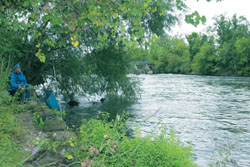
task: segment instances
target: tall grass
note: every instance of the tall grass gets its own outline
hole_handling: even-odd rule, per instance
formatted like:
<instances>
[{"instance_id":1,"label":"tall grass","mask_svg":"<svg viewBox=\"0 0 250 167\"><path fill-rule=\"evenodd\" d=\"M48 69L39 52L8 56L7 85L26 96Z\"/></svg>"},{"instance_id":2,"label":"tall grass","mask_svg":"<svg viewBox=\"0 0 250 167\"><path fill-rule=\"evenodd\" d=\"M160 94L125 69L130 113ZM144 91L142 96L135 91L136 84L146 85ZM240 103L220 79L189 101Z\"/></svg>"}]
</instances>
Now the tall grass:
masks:
<instances>
[{"instance_id":1,"label":"tall grass","mask_svg":"<svg viewBox=\"0 0 250 167\"><path fill-rule=\"evenodd\" d=\"M2 56L0 56L0 167L13 167L15 166L22 161L23 157L22 156L21 146L18 143L22 136L22 130L20 124L16 118L14 114L15 110L19 107L12 103L12 98L8 95L7 91L9 88L9 77L11 72L10 65L10 59L7 60L7 59Z\"/></svg>"},{"instance_id":2,"label":"tall grass","mask_svg":"<svg viewBox=\"0 0 250 167\"><path fill-rule=\"evenodd\" d=\"M9 77L11 72L10 63L10 59L7 59L2 56L0 56L0 92L8 90L9 84L8 85L9 79Z\"/></svg>"},{"instance_id":3,"label":"tall grass","mask_svg":"<svg viewBox=\"0 0 250 167\"><path fill-rule=\"evenodd\" d=\"M13 113L6 108L6 109L1 108L0 111L0 167L13 167L17 165L18 163L22 162L23 158L22 148L18 143L22 138L22 130L20 125Z\"/></svg>"}]
</instances>

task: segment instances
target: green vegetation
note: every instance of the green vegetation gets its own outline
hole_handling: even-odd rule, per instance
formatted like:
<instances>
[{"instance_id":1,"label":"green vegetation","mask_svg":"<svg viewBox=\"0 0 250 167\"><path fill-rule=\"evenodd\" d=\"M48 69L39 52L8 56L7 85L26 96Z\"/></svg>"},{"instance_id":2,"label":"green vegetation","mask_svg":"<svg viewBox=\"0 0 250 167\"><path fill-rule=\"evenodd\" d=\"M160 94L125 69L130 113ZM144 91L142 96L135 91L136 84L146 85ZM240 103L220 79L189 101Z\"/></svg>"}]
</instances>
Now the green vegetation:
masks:
<instances>
[{"instance_id":1,"label":"green vegetation","mask_svg":"<svg viewBox=\"0 0 250 167\"><path fill-rule=\"evenodd\" d=\"M6 110L1 107L0 114L0 127L1 125L0 132L0 166L15 166L23 160L22 154L23 154L21 150L22 146L18 145L18 140L22 140L22 130L20 125L15 117L13 113L10 112L10 110Z\"/></svg>"},{"instance_id":2,"label":"green vegetation","mask_svg":"<svg viewBox=\"0 0 250 167\"><path fill-rule=\"evenodd\" d=\"M84 124L80 128L79 137L72 142L72 147L76 146L76 150L67 153L67 157L76 159L84 166L83 164L92 164L93 166L128 167L133 166L140 167L144 166L147 167L155 166L164 167L170 167L197 166L191 158L192 150L190 146L186 146L178 140L174 133L168 133L166 129L162 128L160 135L153 134L142 138L139 134L135 137L131 139L127 138L125 134L126 128L123 122L123 117L117 116L116 120L111 122L107 122L99 120L94 120L84 121Z\"/></svg>"},{"instance_id":3,"label":"green vegetation","mask_svg":"<svg viewBox=\"0 0 250 167\"><path fill-rule=\"evenodd\" d=\"M23 157L24 153L22 150L23 146L18 144L22 139L23 135L23 131L18 120L16 118L12 109L11 108L3 106L3 103L0 102L1 105L0 110L0 161L0 166L6 167L15 166L21 162L23 161ZM1 101L3 97L0 97Z\"/></svg>"},{"instance_id":4,"label":"green vegetation","mask_svg":"<svg viewBox=\"0 0 250 167\"><path fill-rule=\"evenodd\" d=\"M148 61L153 64L153 69L155 73L188 73L190 69L190 65L189 62L190 57L188 47L184 42L183 40L177 38L173 38L166 36L165 37L157 39L155 39L150 47L149 52Z\"/></svg>"},{"instance_id":5,"label":"green vegetation","mask_svg":"<svg viewBox=\"0 0 250 167\"><path fill-rule=\"evenodd\" d=\"M128 166L161 166L178 167L187 166L191 167L196 165L191 158L192 150L190 146L183 145L174 134L175 133L168 134L165 128L162 130L160 135L152 135L144 137L136 136L135 138L129 139L126 135L126 127L124 122L125 116L121 117L118 115L115 120L108 122L109 119L107 114L103 114L103 121L94 119L87 121L83 121L83 125L80 127L78 135L75 137L71 137L67 140L56 140L52 139L44 141L34 135L35 145L40 147L44 151L62 152L62 150L66 150L64 157L69 160L72 165L91 166L95 167L104 166L119 166L123 167ZM0 99L0 166L8 167L17 166L30 165L25 161L32 156L30 155L25 159L23 158L27 157L28 152L23 151L24 147L21 143L25 140L24 135L26 135L23 130L20 121L16 117L17 113L33 111L34 107L39 107L36 105L31 105L28 107L22 104L18 104L13 97L7 95L8 75L8 64L2 57L1 61L2 65L0 71L2 75L0 85L2 89ZM35 125L41 128L44 126L44 123L39 115L33 114L30 119L34 119ZM57 165L58 161L46 162L45 166ZM53 137L58 136L54 132Z\"/></svg>"},{"instance_id":6,"label":"green vegetation","mask_svg":"<svg viewBox=\"0 0 250 167\"><path fill-rule=\"evenodd\" d=\"M250 49L250 26L248 21L244 16L237 17L235 14L231 19L227 18L223 14L215 18L215 24L207 30L207 34L199 34L194 32L191 34L186 36L186 40L178 37L165 36L158 38L154 38L149 46L147 50L139 48L131 52L134 61L143 61L147 60L148 62L153 64L153 69L154 73L171 73L192 74L215 75L227 75L246 76L250 76L250 72L249 65L250 61L249 57Z\"/></svg>"},{"instance_id":7,"label":"green vegetation","mask_svg":"<svg viewBox=\"0 0 250 167\"><path fill-rule=\"evenodd\" d=\"M0 77L1 75L0 80L0 92L8 90L9 86L8 85L8 79L10 76L11 71L10 70L9 65L10 67L10 59L8 62L1 54L0 59Z\"/></svg>"},{"instance_id":8,"label":"green vegetation","mask_svg":"<svg viewBox=\"0 0 250 167\"><path fill-rule=\"evenodd\" d=\"M227 19L223 16L216 17L216 24L210 30L216 36L211 36L194 33L186 37L188 44L178 37L170 37L165 34L165 29L170 29L178 20L177 13L184 12L187 7L184 1L162 0L154 1L150 0L128 1L119 0L115 1L95 0L21 0L17 1L0 1L0 50L0 166L13 166L22 165L24 156L23 147L20 143L23 134L21 125L15 115L26 111L25 107L17 102L7 94L11 66L15 63L20 63L29 83L37 85L49 83L48 87L52 87L73 100L76 93L80 95L93 94L112 96L119 95L130 101L136 100L138 93L138 81L128 76L131 68L131 61L141 61L146 60L153 64L154 73L191 73L215 75L241 75L250 76L249 57L249 22L243 17L235 17ZM73 148L66 151L65 157L73 162L82 166L167 166L171 167L198 166L191 160L192 152L191 147L183 145L173 133L168 134L166 129L162 129L160 135L153 134L145 137L137 136L131 139L127 138L125 134L126 129L119 116L115 121L111 122L96 120L85 121L81 127L78 136L69 140L60 142L51 140L47 142L37 140L37 144L45 150L57 151L58 148L67 145ZM205 17L196 12L186 16L186 21L196 26L201 22L205 22ZM39 115L34 115L37 126L44 127L44 123ZM57 163L52 161L51 166Z\"/></svg>"},{"instance_id":9,"label":"green vegetation","mask_svg":"<svg viewBox=\"0 0 250 167\"><path fill-rule=\"evenodd\" d=\"M234 149L235 145L236 144L231 144L227 145L223 148L221 148L217 150L216 149L217 155L211 158L214 162L209 164L209 167L223 167L232 166L236 166L238 165L236 160L232 157L232 150Z\"/></svg>"},{"instance_id":10,"label":"green vegetation","mask_svg":"<svg viewBox=\"0 0 250 167\"><path fill-rule=\"evenodd\" d=\"M55 153L60 153L64 149L66 149L65 157L72 165L79 166L89 165L94 167L105 166L123 167L128 166L157 166L168 167L197 166L191 158L192 154L192 150L190 146L186 146L172 133L168 134L165 128L162 130L160 135L151 135L144 137L137 136L134 138L130 139L125 135L126 129L123 119L118 115L115 121L107 122L108 118L103 121L94 119L87 121L83 121L83 125L81 126L77 137L72 137L68 140L56 141L52 139L47 141L42 141L37 137L35 144L40 147L44 151L51 151ZM15 113L18 113L26 111L22 105L13 103L5 103L3 97L0 97L0 102L1 106L0 115L0 166L8 167L9 166L22 166L24 162L24 155L27 156L27 153L22 151L24 147L21 143L21 140L24 140L24 135L21 123L17 119ZM47 166L55 166L57 161L53 162L46 162ZM53 137L56 137L57 133L53 133Z\"/></svg>"},{"instance_id":11,"label":"green vegetation","mask_svg":"<svg viewBox=\"0 0 250 167\"><path fill-rule=\"evenodd\" d=\"M155 36L163 36L166 29L169 29L178 22L180 16L176 13L184 13L187 7L185 1L163 0L154 1L150 0L130 1L117 0L112 2L103 0L75 0L71 1L67 0L20 0L18 1L4 1L0 2L0 15L1 19L0 24L0 47L1 51L0 56L8 57L15 63L21 63L23 71L29 83L33 85L43 84L50 79L49 86L57 89L59 93L66 95L73 101L75 93L83 95L89 94L114 95L120 95L126 99L130 100L136 98L138 94L138 85L134 78L126 77L130 70L130 66L128 54L129 50L141 46L147 46L148 41ZM205 23L205 17L196 12L186 16L186 21L196 26L201 22Z\"/></svg>"},{"instance_id":12,"label":"green vegetation","mask_svg":"<svg viewBox=\"0 0 250 167\"><path fill-rule=\"evenodd\" d=\"M22 105L18 106L14 105L11 97L9 97L7 91L6 91L8 87L8 80L10 73L9 66L9 62L4 59L0 56L0 65L1 63L0 70L0 123L0 166L8 167L9 166L15 166L21 162L23 158L22 146L18 145L18 141L22 140L22 127L21 127L19 122L16 118L14 114L22 110Z\"/></svg>"}]
</instances>

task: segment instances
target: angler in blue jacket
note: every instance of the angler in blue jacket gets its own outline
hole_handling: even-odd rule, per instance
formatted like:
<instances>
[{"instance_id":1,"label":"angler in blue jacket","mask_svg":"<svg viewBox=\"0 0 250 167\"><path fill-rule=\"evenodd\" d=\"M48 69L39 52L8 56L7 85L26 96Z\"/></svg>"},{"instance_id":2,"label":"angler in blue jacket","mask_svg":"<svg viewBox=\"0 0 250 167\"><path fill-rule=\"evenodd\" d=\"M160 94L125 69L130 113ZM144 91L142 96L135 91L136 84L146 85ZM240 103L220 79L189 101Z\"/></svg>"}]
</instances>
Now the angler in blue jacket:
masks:
<instances>
[{"instance_id":1,"label":"angler in blue jacket","mask_svg":"<svg viewBox=\"0 0 250 167\"><path fill-rule=\"evenodd\" d=\"M23 89L23 91L21 91L21 99L24 100L29 98L31 94L31 91L27 89L24 89L30 86L28 85L30 84L28 84L26 79L24 75L21 71L21 68L19 64L16 64L15 67L15 71L11 73L10 84L11 82L11 95L13 95L18 91Z\"/></svg>"}]
</instances>

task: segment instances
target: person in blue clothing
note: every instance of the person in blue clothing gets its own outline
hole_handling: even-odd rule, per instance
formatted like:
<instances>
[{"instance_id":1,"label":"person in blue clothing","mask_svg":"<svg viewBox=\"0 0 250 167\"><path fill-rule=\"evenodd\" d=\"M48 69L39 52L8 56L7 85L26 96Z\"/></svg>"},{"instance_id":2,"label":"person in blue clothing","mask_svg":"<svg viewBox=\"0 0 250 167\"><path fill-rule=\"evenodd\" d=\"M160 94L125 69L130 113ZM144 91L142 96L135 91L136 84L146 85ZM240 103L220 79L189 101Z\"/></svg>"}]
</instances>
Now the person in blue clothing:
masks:
<instances>
[{"instance_id":1,"label":"person in blue clothing","mask_svg":"<svg viewBox=\"0 0 250 167\"><path fill-rule=\"evenodd\" d=\"M21 71L21 68L19 64L16 64L15 67L15 71L11 73L10 83L11 85L11 91L10 93L13 97L18 90L18 92L20 91L21 96L21 100L23 101L30 98L31 92L29 89L25 89L29 87L29 84L28 84L26 79L24 75Z\"/></svg>"}]
</instances>

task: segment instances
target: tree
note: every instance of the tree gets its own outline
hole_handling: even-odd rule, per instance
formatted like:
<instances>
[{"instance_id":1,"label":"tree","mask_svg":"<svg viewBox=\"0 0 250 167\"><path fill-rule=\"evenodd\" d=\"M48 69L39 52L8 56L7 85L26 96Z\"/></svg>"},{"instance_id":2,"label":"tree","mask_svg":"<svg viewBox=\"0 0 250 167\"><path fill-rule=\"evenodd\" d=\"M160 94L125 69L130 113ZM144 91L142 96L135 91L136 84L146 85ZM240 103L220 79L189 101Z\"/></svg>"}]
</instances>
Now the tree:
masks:
<instances>
[{"instance_id":1,"label":"tree","mask_svg":"<svg viewBox=\"0 0 250 167\"><path fill-rule=\"evenodd\" d=\"M165 73L166 68L168 65L168 63L166 55L166 49L167 49L166 45L168 44L169 38L168 36L165 36L161 38L156 38L152 39L151 44L149 48L149 62L153 64L153 69L154 73Z\"/></svg>"},{"instance_id":2,"label":"tree","mask_svg":"<svg viewBox=\"0 0 250 167\"><path fill-rule=\"evenodd\" d=\"M207 35L203 34L199 34L195 32L191 33L191 34L186 36L187 42L188 40L189 47L190 57L192 62L194 56L199 52L200 48L205 42L210 42L208 43L214 44L213 41L214 43L214 38L212 37L208 37Z\"/></svg>"},{"instance_id":3,"label":"tree","mask_svg":"<svg viewBox=\"0 0 250 167\"><path fill-rule=\"evenodd\" d=\"M174 38L168 42L167 52L168 66L166 67L166 71L169 73L189 73L190 71L190 55L188 46L185 44L183 39Z\"/></svg>"},{"instance_id":4,"label":"tree","mask_svg":"<svg viewBox=\"0 0 250 167\"><path fill-rule=\"evenodd\" d=\"M166 36L159 39L154 40L151 45L150 47L150 51L149 60L153 65L153 66L155 73L188 73L190 70L190 57L189 50L188 46L184 43L183 39L180 39L176 37L171 38L171 37Z\"/></svg>"},{"instance_id":5,"label":"tree","mask_svg":"<svg viewBox=\"0 0 250 167\"><path fill-rule=\"evenodd\" d=\"M211 75L216 73L218 69L216 68L217 62L216 54L216 50L214 45L210 44L207 42L205 42L201 47L199 52L194 56L192 67L192 71L196 73L202 74Z\"/></svg>"},{"instance_id":6,"label":"tree","mask_svg":"<svg viewBox=\"0 0 250 167\"><path fill-rule=\"evenodd\" d=\"M220 70L222 73L233 74L237 74L237 65L239 61L239 57L236 52L235 43L238 39L248 36L249 32L249 24L246 18L241 16L239 17L238 18L235 14L231 19L226 19L224 15L220 15L219 17L215 18L214 31L216 31L217 35L218 35L217 42L219 46L218 49L218 54L221 60L219 64Z\"/></svg>"},{"instance_id":7,"label":"tree","mask_svg":"<svg viewBox=\"0 0 250 167\"><path fill-rule=\"evenodd\" d=\"M237 75L249 76L250 74L250 65L249 67L250 61L250 35L246 36L248 37L243 37L239 39L235 42L235 46L237 55L239 57L238 59L239 61L237 63Z\"/></svg>"},{"instance_id":8,"label":"tree","mask_svg":"<svg viewBox=\"0 0 250 167\"><path fill-rule=\"evenodd\" d=\"M23 65L23 69L30 83L34 85L45 83L49 78L54 79L60 84L59 88L68 95L71 94L69 90L74 91L79 91L82 93L87 93L88 88L82 89L78 89L84 81L85 76L99 76L89 79L104 78L100 80L94 80L97 82L108 82L110 77L101 73L96 73L103 68L96 66L88 66L87 62L91 59L96 60L97 54L106 52L110 48L122 47L122 53L130 48L134 48L138 45L145 45L149 39L155 34L159 36L163 35L165 29L168 29L178 21L178 11L184 12L186 6L183 0L176 1L154 0L125 1L121 0L114 1L100 0L32 0L23 0L15 1L9 0L0 2L1 17L0 26L1 37L7 42L0 43L2 48L11 48L6 50L1 54L4 56L12 56L13 62L19 62ZM117 77L111 82L116 84L127 85L135 82L124 77ZM195 24L201 20L197 13L188 17L187 22ZM104 60L97 60L111 66L114 63L110 58ZM128 64L120 62L121 68L116 70L124 69ZM113 54L112 50L108 55L112 56L117 55L116 50ZM88 60L82 57L83 54L88 56ZM119 71L125 76L128 72ZM114 87L112 91L117 92L117 87ZM121 78L123 82L116 80ZM123 62L123 59L118 60ZM96 89L101 91L101 88Z\"/></svg>"}]
</instances>

